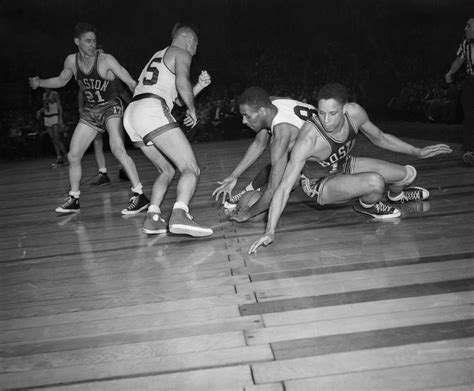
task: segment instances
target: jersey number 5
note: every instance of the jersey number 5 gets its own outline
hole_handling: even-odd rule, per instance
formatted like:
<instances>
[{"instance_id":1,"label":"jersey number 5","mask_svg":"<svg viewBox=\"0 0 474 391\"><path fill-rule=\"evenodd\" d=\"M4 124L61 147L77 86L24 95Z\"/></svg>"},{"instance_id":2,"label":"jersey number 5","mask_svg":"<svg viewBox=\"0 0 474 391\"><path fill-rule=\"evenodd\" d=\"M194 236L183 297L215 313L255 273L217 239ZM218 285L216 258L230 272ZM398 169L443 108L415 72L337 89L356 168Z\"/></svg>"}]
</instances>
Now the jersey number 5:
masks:
<instances>
[{"instance_id":1,"label":"jersey number 5","mask_svg":"<svg viewBox=\"0 0 474 391\"><path fill-rule=\"evenodd\" d=\"M146 70L149 73L151 73L151 77L147 77L149 76L143 78L143 85L152 85L156 84L158 77L159 71L157 68L157 64L159 64L162 62L162 58L160 56L159 58L155 58L150 61L149 65Z\"/></svg>"}]
</instances>

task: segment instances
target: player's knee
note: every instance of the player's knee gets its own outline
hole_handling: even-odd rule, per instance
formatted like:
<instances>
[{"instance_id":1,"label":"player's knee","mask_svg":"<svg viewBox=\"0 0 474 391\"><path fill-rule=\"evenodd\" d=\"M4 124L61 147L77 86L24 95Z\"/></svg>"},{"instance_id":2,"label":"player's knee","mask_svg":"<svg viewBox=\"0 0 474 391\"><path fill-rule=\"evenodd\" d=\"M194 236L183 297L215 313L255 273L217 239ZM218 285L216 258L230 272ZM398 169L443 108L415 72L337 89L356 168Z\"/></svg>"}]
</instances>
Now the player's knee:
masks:
<instances>
[{"instance_id":1,"label":"player's knee","mask_svg":"<svg viewBox=\"0 0 474 391\"><path fill-rule=\"evenodd\" d=\"M414 182L417 176L417 172L415 168L411 165L407 165L403 168L405 168L405 176L400 181L392 183L391 185L396 186L405 187L409 185Z\"/></svg>"},{"instance_id":2,"label":"player's knee","mask_svg":"<svg viewBox=\"0 0 474 391\"><path fill-rule=\"evenodd\" d=\"M127 155L126 151L124 147L119 145L111 145L110 148L113 155L119 160L123 158Z\"/></svg>"},{"instance_id":3,"label":"player's knee","mask_svg":"<svg viewBox=\"0 0 474 391\"><path fill-rule=\"evenodd\" d=\"M70 150L67 154L67 158L70 164L79 163L81 159L81 156L77 154Z\"/></svg>"},{"instance_id":4,"label":"player's knee","mask_svg":"<svg viewBox=\"0 0 474 391\"><path fill-rule=\"evenodd\" d=\"M366 184L368 192L368 193L373 194L383 194L385 190L385 181L383 177L379 174L374 172L372 173L368 173L366 177Z\"/></svg>"},{"instance_id":5,"label":"player's knee","mask_svg":"<svg viewBox=\"0 0 474 391\"><path fill-rule=\"evenodd\" d=\"M174 178L175 174L175 170L173 166L169 165L165 165L167 166L161 167L161 171L160 175L164 175L165 177L169 178L170 181Z\"/></svg>"},{"instance_id":6,"label":"player's knee","mask_svg":"<svg viewBox=\"0 0 474 391\"><path fill-rule=\"evenodd\" d=\"M188 174L198 177L200 176L200 170L198 166L194 164L190 164L181 169L181 175Z\"/></svg>"}]
</instances>

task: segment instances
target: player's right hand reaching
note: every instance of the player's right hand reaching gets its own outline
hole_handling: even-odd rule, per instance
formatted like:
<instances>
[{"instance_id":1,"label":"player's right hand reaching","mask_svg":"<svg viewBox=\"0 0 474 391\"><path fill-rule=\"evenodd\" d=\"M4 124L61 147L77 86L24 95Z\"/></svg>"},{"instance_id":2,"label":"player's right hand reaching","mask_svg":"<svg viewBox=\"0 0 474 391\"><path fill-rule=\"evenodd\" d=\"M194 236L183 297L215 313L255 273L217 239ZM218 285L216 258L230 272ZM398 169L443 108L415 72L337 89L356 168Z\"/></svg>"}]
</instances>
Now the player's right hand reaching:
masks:
<instances>
[{"instance_id":1,"label":"player's right hand reaching","mask_svg":"<svg viewBox=\"0 0 474 391\"><path fill-rule=\"evenodd\" d=\"M217 182L220 186L216 188L212 194L213 198L215 195L215 200L218 201L221 194L222 194L222 204L229 198L231 197L231 193L237 182L237 179L232 177L228 177L223 180L224 181Z\"/></svg>"}]
</instances>

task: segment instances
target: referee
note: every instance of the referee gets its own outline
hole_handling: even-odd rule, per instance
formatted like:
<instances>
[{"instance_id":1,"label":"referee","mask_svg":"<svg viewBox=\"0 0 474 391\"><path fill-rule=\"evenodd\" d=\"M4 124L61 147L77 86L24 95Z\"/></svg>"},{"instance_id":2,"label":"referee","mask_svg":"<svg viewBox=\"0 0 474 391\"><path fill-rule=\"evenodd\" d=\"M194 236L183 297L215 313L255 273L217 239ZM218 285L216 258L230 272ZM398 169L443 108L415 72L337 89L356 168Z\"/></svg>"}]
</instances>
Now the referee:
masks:
<instances>
[{"instance_id":1,"label":"referee","mask_svg":"<svg viewBox=\"0 0 474 391\"><path fill-rule=\"evenodd\" d=\"M470 18L467 22L465 29L465 38L460 45L456 54L456 58L453 62L448 72L445 76L446 82L451 84L453 76L461 67L464 62L466 63L466 77L461 86L461 104L464 112L463 131L463 142L465 152L463 156L464 162L474 167L474 65L474 18Z\"/></svg>"}]
</instances>

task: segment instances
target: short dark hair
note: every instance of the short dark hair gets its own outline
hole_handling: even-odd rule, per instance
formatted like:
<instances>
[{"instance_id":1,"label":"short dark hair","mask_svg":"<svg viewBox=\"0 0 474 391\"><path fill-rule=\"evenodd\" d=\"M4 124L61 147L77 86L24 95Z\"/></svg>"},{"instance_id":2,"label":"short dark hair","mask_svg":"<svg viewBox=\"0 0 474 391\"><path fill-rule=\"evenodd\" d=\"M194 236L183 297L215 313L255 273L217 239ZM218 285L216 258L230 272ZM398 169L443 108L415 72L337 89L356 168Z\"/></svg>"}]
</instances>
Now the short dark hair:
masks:
<instances>
[{"instance_id":1,"label":"short dark hair","mask_svg":"<svg viewBox=\"0 0 474 391\"><path fill-rule=\"evenodd\" d=\"M171 40L175 39L175 37L184 32L186 33L190 33L194 34L197 38L198 33L197 29L195 26L190 24L177 22L173 27L171 34Z\"/></svg>"},{"instance_id":2,"label":"short dark hair","mask_svg":"<svg viewBox=\"0 0 474 391\"><path fill-rule=\"evenodd\" d=\"M270 96L263 88L259 87L249 87L240 95L239 100L239 105L247 105L256 111L262 107L269 107L271 104Z\"/></svg>"},{"instance_id":3,"label":"short dark hair","mask_svg":"<svg viewBox=\"0 0 474 391\"><path fill-rule=\"evenodd\" d=\"M78 22L74 28L74 38L79 38L84 34L89 33L87 32L92 32L96 35L96 29L95 25L83 22Z\"/></svg>"},{"instance_id":4,"label":"short dark hair","mask_svg":"<svg viewBox=\"0 0 474 391\"><path fill-rule=\"evenodd\" d=\"M317 102L323 99L325 100L332 99L336 100L343 105L348 102L348 94L347 90L344 86L339 83L327 83L318 91L317 98Z\"/></svg>"}]
</instances>

